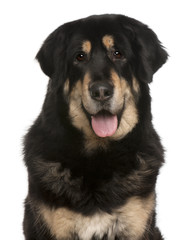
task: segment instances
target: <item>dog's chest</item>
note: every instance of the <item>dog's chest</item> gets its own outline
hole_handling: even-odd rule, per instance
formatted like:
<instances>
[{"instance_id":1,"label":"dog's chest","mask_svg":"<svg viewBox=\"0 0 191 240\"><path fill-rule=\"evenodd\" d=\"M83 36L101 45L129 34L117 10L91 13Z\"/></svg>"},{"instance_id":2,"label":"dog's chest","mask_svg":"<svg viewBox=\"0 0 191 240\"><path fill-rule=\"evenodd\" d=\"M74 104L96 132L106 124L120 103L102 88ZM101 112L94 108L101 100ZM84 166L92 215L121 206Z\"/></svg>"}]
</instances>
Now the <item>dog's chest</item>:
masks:
<instances>
[{"instance_id":1,"label":"dog's chest","mask_svg":"<svg viewBox=\"0 0 191 240\"><path fill-rule=\"evenodd\" d=\"M45 206L41 206L40 211L42 218L49 229L52 235L56 237L57 240L68 240L73 239L73 236L77 236L81 240L90 240L94 237L98 239L102 239L105 235L110 240L114 240L116 236L120 239L124 239L137 240L144 232L146 228L148 220L154 208L155 203L153 194L148 197L149 198L143 199L138 197L134 197L130 198L126 204L118 209L114 210L112 214L109 214L101 211L91 216L85 216L67 209L66 208L50 209Z\"/></svg>"}]
</instances>

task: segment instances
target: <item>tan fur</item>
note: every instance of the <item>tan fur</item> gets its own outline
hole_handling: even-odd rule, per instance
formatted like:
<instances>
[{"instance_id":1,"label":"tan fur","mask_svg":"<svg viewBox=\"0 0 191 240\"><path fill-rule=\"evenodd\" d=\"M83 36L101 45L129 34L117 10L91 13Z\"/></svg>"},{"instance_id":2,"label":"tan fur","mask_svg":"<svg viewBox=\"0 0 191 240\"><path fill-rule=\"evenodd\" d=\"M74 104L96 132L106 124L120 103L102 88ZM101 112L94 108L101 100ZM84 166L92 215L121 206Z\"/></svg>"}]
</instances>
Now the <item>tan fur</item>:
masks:
<instances>
[{"instance_id":1,"label":"tan fur","mask_svg":"<svg viewBox=\"0 0 191 240\"><path fill-rule=\"evenodd\" d=\"M97 148L101 148L106 149L109 143L109 139L116 140L123 138L127 134L133 129L138 122L138 115L136 107L134 98L132 94L131 89L126 80L119 77L117 73L113 69L111 72L111 80L114 86L114 95L111 102L110 112L113 114L117 114L124 106L124 110L121 119L120 124L117 130L113 136L106 138L100 138L96 136L91 127L89 121L86 116L82 108L82 103L85 108L91 115L95 114L99 111L99 107L97 103L91 98L89 91L89 85L91 81L89 74L90 73L86 73L84 77L83 82L79 80L75 85L70 95L69 102L69 112L73 125L84 133L85 141L84 145L86 152L90 153ZM133 86L135 89L135 91L138 91L138 84L135 78L133 81Z\"/></svg>"},{"instance_id":2,"label":"tan fur","mask_svg":"<svg viewBox=\"0 0 191 240\"><path fill-rule=\"evenodd\" d=\"M124 88L122 87L124 87L120 78L117 73L113 70L111 72L111 79L114 86L114 93L113 95L111 107L112 111L113 114L117 114L118 112L118 111L122 110L123 106L124 92Z\"/></svg>"},{"instance_id":3,"label":"tan fur","mask_svg":"<svg viewBox=\"0 0 191 240\"><path fill-rule=\"evenodd\" d=\"M107 49L109 50L110 49L114 46L114 40L112 36L110 35L105 35L102 39L102 41L104 45L106 48Z\"/></svg>"},{"instance_id":4,"label":"tan fur","mask_svg":"<svg viewBox=\"0 0 191 240\"><path fill-rule=\"evenodd\" d=\"M144 233L146 229L147 223L150 217L155 206L155 195L151 194L148 198L135 197L131 197L125 205L115 210L110 214L101 211L96 213L92 216L83 216L82 214L76 213L72 211L65 208L52 209L47 206L43 205L39 205L39 212L42 218L50 230L51 234L59 240L65 239L69 239L74 233L79 234L80 240L88 240L95 236L101 238L103 237L105 233L108 233L110 240L113 240L115 235L128 238L130 240L138 240L140 236Z\"/></svg>"},{"instance_id":5,"label":"tan fur","mask_svg":"<svg viewBox=\"0 0 191 240\"><path fill-rule=\"evenodd\" d=\"M88 106L87 105L91 100L88 89L90 79L88 74L86 74L84 78L83 84L80 80L79 80L74 87L70 95L69 114L71 118L73 124L76 128L81 130L84 133L85 137L85 142L84 146L86 151L90 153L91 153L92 149L94 149L98 147L105 149L107 148L107 142L109 142L105 139L102 141L95 135L85 114L81 106L83 100L83 103L86 108Z\"/></svg>"},{"instance_id":6,"label":"tan fur","mask_svg":"<svg viewBox=\"0 0 191 240\"><path fill-rule=\"evenodd\" d=\"M138 114L134 99L131 91L130 87L125 79L120 79L116 72L112 71L112 79L114 83L115 88L115 92L113 101L118 103L120 105L124 104L124 110L121 119L120 124L117 130L114 135L110 137L111 139L116 140L123 138L126 135L133 129L138 122ZM124 102L120 102L123 100L124 98Z\"/></svg>"},{"instance_id":7,"label":"tan fur","mask_svg":"<svg viewBox=\"0 0 191 240\"><path fill-rule=\"evenodd\" d=\"M140 91L140 87L138 82L136 78L134 76L133 79L133 90L137 93L141 92Z\"/></svg>"},{"instance_id":8,"label":"tan fur","mask_svg":"<svg viewBox=\"0 0 191 240\"><path fill-rule=\"evenodd\" d=\"M73 88L73 89L70 95L69 108L69 114L71 118L71 120L74 126L78 129L79 129L87 135L89 135L91 131L92 131L88 120L83 110L82 109L82 84L80 80L79 80Z\"/></svg>"},{"instance_id":9,"label":"tan fur","mask_svg":"<svg viewBox=\"0 0 191 240\"><path fill-rule=\"evenodd\" d=\"M138 122L138 117L137 110L135 106L134 101L131 100L133 99L129 99L127 104L125 101L126 107L124 111L121 118L120 124L117 130L113 136L111 136L111 139L116 140L122 139L122 138L130 132L132 131L132 130Z\"/></svg>"},{"instance_id":10,"label":"tan fur","mask_svg":"<svg viewBox=\"0 0 191 240\"><path fill-rule=\"evenodd\" d=\"M64 85L64 95L67 97L69 93L69 79L67 79Z\"/></svg>"},{"instance_id":11,"label":"tan fur","mask_svg":"<svg viewBox=\"0 0 191 240\"><path fill-rule=\"evenodd\" d=\"M82 45L82 49L85 53L89 54L91 50L91 42L89 41L84 41Z\"/></svg>"},{"instance_id":12,"label":"tan fur","mask_svg":"<svg viewBox=\"0 0 191 240\"><path fill-rule=\"evenodd\" d=\"M126 205L121 208L120 209L120 217L118 220L118 227L119 225L118 231L121 232L121 236L128 236L128 239L132 240L136 240L140 238L144 233L146 230L147 224L150 217L155 207L155 194L151 194L148 198L133 197L128 201Z\"/></svg>"},{"instance_id":13,"label":"tan fur","mask_svg":"<svg viewBox=\"0 0 191 240\"><path fill-rule=\"evenodd\" d=\"M39 206L39 210L40 214L48 227L50 231L51 235L55 236L58 240L64 239L66 238L67 239L72 236L72 232L74 231L74 222L76 214L75 213L64 208L56 209L58 210L51 209L44 205Z\"/></svg>"}]
</instances>

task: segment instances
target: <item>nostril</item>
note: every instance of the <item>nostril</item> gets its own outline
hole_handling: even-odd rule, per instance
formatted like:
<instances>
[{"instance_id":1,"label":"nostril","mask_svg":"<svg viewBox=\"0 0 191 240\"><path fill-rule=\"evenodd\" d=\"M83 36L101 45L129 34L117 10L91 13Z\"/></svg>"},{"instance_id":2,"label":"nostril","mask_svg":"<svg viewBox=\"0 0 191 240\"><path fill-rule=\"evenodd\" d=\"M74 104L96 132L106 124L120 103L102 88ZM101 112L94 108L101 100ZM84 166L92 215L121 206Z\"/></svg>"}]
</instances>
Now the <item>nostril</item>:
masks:
<instances>
[{"instance_id":1,"label":"nostril","mask_svg":"<svg viewBox=\"0 0 191 240\"><path fill-rule=\"evenodd\" d=\"M101 101L105 101L112 97L113 93L113 86L111 84L107 83L95 83L91 86L90 91L91 96L94 100Z\"/></svg>"},{"instance_id":2,"label":"nostril","mask_svg":"<svg viewBox=\"0 0 191 240\"><path fill-rule=\"evenodd\" d=\"M99 89L93 89L91 92L91 96L94 98L99 98L100 97L100 93Z\"/></svg>"},{"instance_id":3,"label":"nostril","mask_svg":"<svg viewBox=\"0 0 191 240\"><path fill-rule=\"evenodd\" d=\"M90 89L90 93L92 98L98 100L99 99L101 94L100 91L99 86L95 85L93 85Z\"/></svg>"},{"instance_id":4,"label":"nostril","mask_svg":"<svg viewBox=\"0 0 191 240\"><path fill-rule=\"evenodd\" d=\"M106 89L104 91L104 96L106 97L110 97L112 94L110 90Z\"/></svg>"}]
</instances>

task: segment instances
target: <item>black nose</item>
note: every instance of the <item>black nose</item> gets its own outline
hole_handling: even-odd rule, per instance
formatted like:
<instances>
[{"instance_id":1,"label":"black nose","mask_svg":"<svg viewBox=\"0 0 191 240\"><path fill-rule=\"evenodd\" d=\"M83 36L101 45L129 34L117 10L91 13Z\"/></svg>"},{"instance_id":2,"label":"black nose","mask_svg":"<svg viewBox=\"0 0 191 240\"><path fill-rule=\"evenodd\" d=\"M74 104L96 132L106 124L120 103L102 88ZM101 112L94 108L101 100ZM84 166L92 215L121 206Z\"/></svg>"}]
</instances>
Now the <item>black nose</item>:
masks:
<instances>
[{"instance_id":1,"label":"black nose","mask_svg":"<svg viewBox=\"0 0 191 240\"><path fill-rule=\"evenodd\" d=\"M91 96L94 100L101 101L105 101L111 98L113 94L113 87L110 83L104 82L100 83L101 82L97 83L94 83L90 88L90 92Z\"/></svg>"}]
</instances>

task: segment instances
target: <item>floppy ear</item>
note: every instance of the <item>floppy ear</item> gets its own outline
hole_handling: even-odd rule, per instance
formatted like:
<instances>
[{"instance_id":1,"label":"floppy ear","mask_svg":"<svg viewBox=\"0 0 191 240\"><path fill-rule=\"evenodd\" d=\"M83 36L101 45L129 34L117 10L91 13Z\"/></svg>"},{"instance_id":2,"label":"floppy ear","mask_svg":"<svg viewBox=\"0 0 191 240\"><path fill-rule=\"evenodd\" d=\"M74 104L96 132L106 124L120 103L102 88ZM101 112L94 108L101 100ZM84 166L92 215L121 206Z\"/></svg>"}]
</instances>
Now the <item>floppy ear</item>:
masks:
<instances>
[{"instance_id":1,"label":"floppy ear","mask_svg":"<svg viewBox=\"0 0 191 240\"><path fill-rule=\"evenodd\" d=\"M53 59L54 51L54 43L53 45L54 40L49 38L47 39L46 39L44 43L38 52L36 56L36 58L39 62L42 70L44 73L50 77L51 77L54 71L54 63Z\"/></svg>"},{"instance_id":2,"label":"floppy ear","mask_svg":"<svg viewBox=\"0 0 191 240\"><path fill-rule=\"evenodd\" d=\"M59 28L49 35L48 37L44 42L42 46L38 52L36 56L36 58L39 62L42 70L45 74L51 78L54 73L55 73L57 65L58 58L58 54L62 51L64 38L64 34L63 31L64 31L63 27L59 27Z\"/></svg>"},{"instance_id":3,"label":"floppy ear","mask_svg":"<svg viewBox=\"0 0 191 240\"><path fill-rule=\"evenodd\" d=\"M156 34L150 29L145 25L138 21L134 19L128 18L128 28L130 28L132 32L133 36L132 44L136 60L136 64L135 62L136 67L135 72L138 78L142 81L149 83L152 81L153 74L165 63L168 57L168 55L161 44Z\"/></svg>"}]
</instances>

